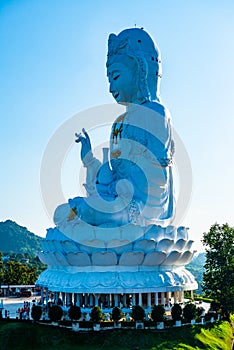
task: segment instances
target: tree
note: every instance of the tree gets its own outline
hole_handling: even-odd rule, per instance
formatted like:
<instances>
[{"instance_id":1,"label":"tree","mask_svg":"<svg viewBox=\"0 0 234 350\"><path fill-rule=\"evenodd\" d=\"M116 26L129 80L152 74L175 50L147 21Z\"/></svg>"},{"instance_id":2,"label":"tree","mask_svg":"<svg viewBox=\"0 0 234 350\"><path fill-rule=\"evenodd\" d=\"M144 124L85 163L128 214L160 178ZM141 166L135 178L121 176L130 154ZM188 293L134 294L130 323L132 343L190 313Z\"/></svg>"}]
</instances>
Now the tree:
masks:
<instances>
[{"instance_id":1,"label":"tree","mask_svg":"<svg viewBox=\"0 0 234 350\"><path fill-rule=\"evenodd\" d=\"M181 320L182 310L181 306L178 304L174 304L171 310L171 315L173 320L176 321Z\"/></svg>"},{"instance_id":2,"label":"tree","mask_svg":"<svg viewBox=\"0 0 234 350\"><path fill-rule=\"evenodd\" d=\"M32 308L31 313L31 317L32 317L34 321L39 321L42 315L42 307L38 305L34 305Z\"/></svg>"},{"instance_id":3,"label":"tree","mask_svg":"<svg viewBox=\"0 0 234 350\"><path fill-rule=\"evenodd\" d=\"M122 316L122 312L120 308L116 306L116 308L115 306L112 310L112 319L115 321L113 322L118 322L120 320Z\"/></svg>"},{"instance_id":4,"label":"tree","mask_svg":"<svg viewBox=\"0 0 234 350\"><path fill-rule=\"evenodd\" d=\"M48 315L50 320L52 321L50 322L59 322L57 321L61 320L63 313L63 311L61 307L57 305L54 305L49 308L49 310Z\"/></svg>"},{"instance_id":5,"label":"tree","mask_svg":"<svg viewBox=\"0 0 234 350\"><path fill-rule=\"evenodd\" d=\"M154 305L153 310L152 308L151 316L154 322L163 322L164 320L165 309L163 305Z\"/></svg>"},{"instance_id":6,"label":"tree","mask_svg":"<svg viewBox=\"0 0 234 350\"><path fill-rule=\"evenodd\" d=\"M134 307L133 305L132 312L132 317L134 320L135 321L143 321L145 317L145 312L143 308L139 305L135 305Z\"/></svg>"},{"instance_id":7,"label":"tree","mask_svg":"<svg viewBox=\"0 0 234 350\"><path fill-rule=\"evenodd\" d=\"M28 266L23 264L19 262L12 261L8 261L5 266L3 272L4 270L3 282L7 285L13 284L14 285L18 285L22 284L25 285L30 284L34 284L37 276L36 269L36 267L29 268Z\"/></svg>"},{"instance_id":8,"label":"tree","mask_svg":"<svg viewBox=\"0 0 234 350\"><path fill-rule=\"evenodd\" d=\"M228 224L220 225L216 223L211 227L209 232L203 234L203 239L202 241L205 246L206 254L205 272L203 278L203 289L206 295L221 305L222 314L229 317L229 314L234 312L234 228L230 228Z\"/></svg>"},{"instance_id":9,"label":"tree","mask_svg":"<svg viewBox=\"0 0 234 350\"><path fill-rule=\"evenodd\" d=\"M79 306L73 305L69 308L68 312L69 318L72 320L79 320L81 316L81 310Z\"/></svg>"},{"instance_id":10,"label":"tree","mask_svg":"<svg viewBox=\"0 0 234 350\"><path fill-rule=\"evenodd\" d=\"M4 265L2 259L2 254L0 251L0 287L3 281L4 273Z\"/></svg>"},{"instance_id":11,"label":"tree","mask_svg":"<svg viewBox=\"0 0 234 350\"><path fill-rule=\"evenodd\" d=\"M96 323L100 322L100 321L102 318L102 311L100 307L98 306L94 306L91 311L90 315L93 322Z\"/></svg>"},{"instance_id":12,"label":"tree","mask_svg":"<svg viewBox=\"0 0 234 350\"><path fill-rule=\"evenodd\" d=\"M193 319L195 319L196 315L196 306L194 304L190 303L188 303L188 305L187 303L183 309L183 316L186 320L191 321Z\"/></svg>"}]
</instances>

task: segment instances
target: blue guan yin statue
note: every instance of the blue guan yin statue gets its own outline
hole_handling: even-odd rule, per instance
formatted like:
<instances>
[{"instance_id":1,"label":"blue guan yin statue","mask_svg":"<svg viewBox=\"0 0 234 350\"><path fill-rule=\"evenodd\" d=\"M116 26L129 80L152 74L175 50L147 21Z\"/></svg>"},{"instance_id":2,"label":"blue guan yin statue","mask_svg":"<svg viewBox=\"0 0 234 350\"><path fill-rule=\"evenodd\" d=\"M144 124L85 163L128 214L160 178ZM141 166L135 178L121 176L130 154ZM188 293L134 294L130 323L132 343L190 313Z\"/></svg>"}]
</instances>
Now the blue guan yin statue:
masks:
<instances>
[{"instance_id":1,"label":"blue guan yin statue","mask_svg":"<svg viewBox=\"0 0 234 350\"><path fill-rule=\"evenodd\" d=\"M159 92L161 73L161 63L160 52L148 34L142 29L134 28L124 30L118 35L110 34L108 44L107 69L110 91L117 103L126 105L126 113L119 116L113 124L110 139L110 159L108 159L107 149L103 164L93 156L89 134L83 129L81 134L76 134L76 142L81 144L81 157L83 164L87 171L85 188L87 192L87 198L79 197L69 200L68 204L61 205L56 209L54 217L55 223L58 228L62 222L81 221L94 226L109 227L123 226L130 223L135 225L146 226L152 224L168 225L173 219L175 208L173 189L172 162L174 147L170 113L161 102Z\"/></svg>"},{"instance_id":2,"label":"blue guan yin statue","mask_svg":"<svg viewBox=\"0 0 234 350\"><path fill-rule=\"evenodd\" d=\"M122 31L119 35L110 34L108 43L107 74L111 93L118 104L123 104L127 111L115 119L110 134L109 149L104 148L104 158L102 163L94 157L88 133L83 129L81 133L76 135L76 142L81 145L81 158L86 171L86 197L76 197L61 205L55 210L54 219L56 227L48 229L46 238L42 245L44 250L39 253L40 260L49 267L38 278L37 284L48 291L54 291L57 299L60 292L68 293L67 297L73 297L78 306L88 303L101 306L105 300L112 300L112 305L119 306L126 304L125 299L132 297L132 305L136 304L143 305L143 296L147 293L147 310L159 302L159 293L161 293L161 303L166 303L173 291L175 302L183 300L183 290L194 290L198 286L192 274L183 267L192 259L194 252L192 248L193 241L188 238L188 229L182 226L177 228L171 225L175 212L172 169L174 146L170 114L160 100L159 89L161 74L161 62L159 50L144 30L134 28Z\"/></svg>"}]
</instances>

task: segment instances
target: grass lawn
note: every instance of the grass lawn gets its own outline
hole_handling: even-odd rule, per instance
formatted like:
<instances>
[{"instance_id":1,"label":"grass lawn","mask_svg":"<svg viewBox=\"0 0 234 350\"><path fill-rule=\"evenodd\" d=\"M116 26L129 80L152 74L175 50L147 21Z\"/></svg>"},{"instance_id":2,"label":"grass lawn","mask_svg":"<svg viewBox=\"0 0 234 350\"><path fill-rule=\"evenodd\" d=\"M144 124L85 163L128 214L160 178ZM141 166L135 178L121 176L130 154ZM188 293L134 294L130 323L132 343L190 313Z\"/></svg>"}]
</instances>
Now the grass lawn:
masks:
<instances>
[{"instance_id":1,"label":"grass lawn","mask_svg":"<svg viewBox=\"0 0 234 350\"><path fill-rule=\"evenodd\" d=\"M178 328L173 328L161 331L141 330L115 330L85 333L73 332L69 329L53 327L46 325L33 324L30 322L8 322L0 321L0 350L97 350L103 350L107 349L116 350L131 350L135 349L144 350L195 350L199 349L226 350L230 350L232 341L232 326L227 322L221 322L203 327L197 326L189 326Z\"/></svg>"}]
</instances>

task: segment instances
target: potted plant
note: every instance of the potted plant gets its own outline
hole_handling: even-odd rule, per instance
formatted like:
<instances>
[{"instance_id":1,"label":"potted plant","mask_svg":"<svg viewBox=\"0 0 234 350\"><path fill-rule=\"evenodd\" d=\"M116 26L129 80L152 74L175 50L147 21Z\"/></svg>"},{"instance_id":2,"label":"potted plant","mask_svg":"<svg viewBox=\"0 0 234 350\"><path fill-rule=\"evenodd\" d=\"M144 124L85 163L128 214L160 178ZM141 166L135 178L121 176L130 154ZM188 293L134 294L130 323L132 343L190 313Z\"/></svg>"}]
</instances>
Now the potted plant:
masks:
<instances>
[{"instance_id":1,"label":"potted plant","mask_svg":"<svg viewBox=\"0 0 234 350\"><path fill-rule=\"evenodd\" d=\"M94 330L100 330L100 325L99 321L100 322L102 318L102 311L100 307L98 306L94 306L91 311L90 316L92 321L94 325Z\"/></svg>"},{"instance_id":2,"label":"potted plant","mask_svg":"<svg viewBox=\"0 0 234 350\"><path fill-rule=\"evenodd\" d=\"M79 327L79 323L77 322L73 322L74 321L78 321L81 317L81 310L79 306L73 305L69 308L68 313L68 315L72 322L72 329L75 331L78 331Z\"/></svg>"},{"instance_id":3,"label":"potted plant","mask_svg":"<svg viewBox=\"0 0 234 350\"><path fill-rule=\"evenodd\" d=\"M48 316L50 320L54 325L59 323L57 322L60 321L62 317L63 313L63 311L61 307L57 305L53 305L49 308L48 315Z\"/></svg>"},{"instance_id":4,"label":"potted plant","mask_svg":"<svg viewBox=\"0 0 234 350\"><path fill-rule=\"evenodd\" d=\"M39 321L42 315L42 307L38 305L33 305L31 312L31 316L35 322Z\"/></svg>"},{"instance_id":5,"label":"potted plant","mask_svg":"<svg viewBox=\"0 0 234 350\"><path fill-rule=\"evenodd\" d=\"M113 308L112 311L112 318L114 322L114 324L116 328L120 326L118 325L122 326L121 325L118 321L122 318L122 310L118 307L117 306Z\"/></svg>"},{"instance_id":6,"label":"potted plant","mask_svg":"<svg viewBox=\"0 0 234 350\"><path fill-rule=\"evenodd\" d=\"M154 306L151 313L151 317L156 324L158 329L163 329L164 327L164 319L165 309L163 305L154 305Z\"/></svg>"},{"instance_id":7,"label":"potted plant","mask_svg":"<svg viewBox=\"0 0 234 350\"><path fill-rule=\"evenodd\" d=\"M178 304L174 304L171 310L171 314L172 318L175 322L175 326L181 326L182 309L182 307Z\"/></svg>"},{"instance_id":8,"label":"potted plant","mask_svg":"<svg viewBox=\"0 0 234 350\"><path fill-rule=\"evenodd\" d=\"M194 304L190 303L189 303L187 304L186 304L183 310L183 317L187 320L193 324L195 323L196 311L196 306Z\"/></svg>"},{"instance_id":9,"label":"potted plant","mask_svg":"<svg viewBox=\"0 0 234 350\"><path fill-rule=\"evenodd\" d=\"M144 329L144 322L143 322L145 318L145 312L143 308L139 305L134 305L132 309L132 317L136 322L136 326L135 324L136 329Z\"/></svg>"}]
</instances>

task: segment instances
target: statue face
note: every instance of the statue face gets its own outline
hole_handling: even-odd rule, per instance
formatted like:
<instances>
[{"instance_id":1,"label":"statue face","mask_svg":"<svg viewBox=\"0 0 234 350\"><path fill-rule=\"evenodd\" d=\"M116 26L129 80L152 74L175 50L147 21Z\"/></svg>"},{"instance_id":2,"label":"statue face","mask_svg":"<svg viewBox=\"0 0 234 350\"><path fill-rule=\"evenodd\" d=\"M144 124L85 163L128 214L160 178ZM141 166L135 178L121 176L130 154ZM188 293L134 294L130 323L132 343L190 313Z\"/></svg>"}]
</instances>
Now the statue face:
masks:
<instances>
[{"instance_id":1,"label":"statue face","mask_svg":"<svg viewBox=\"0 0 234 350\"><path fill-rule=\"evenodd\" d=\"M127 65L120 63L116 62L112 64L107 68L107 74L110 86L109 85L109 90L115 99L117 103L124 104L137 102L138 80L138 75L134 66L130 67Z\"/></svg>"}]
</instances>

